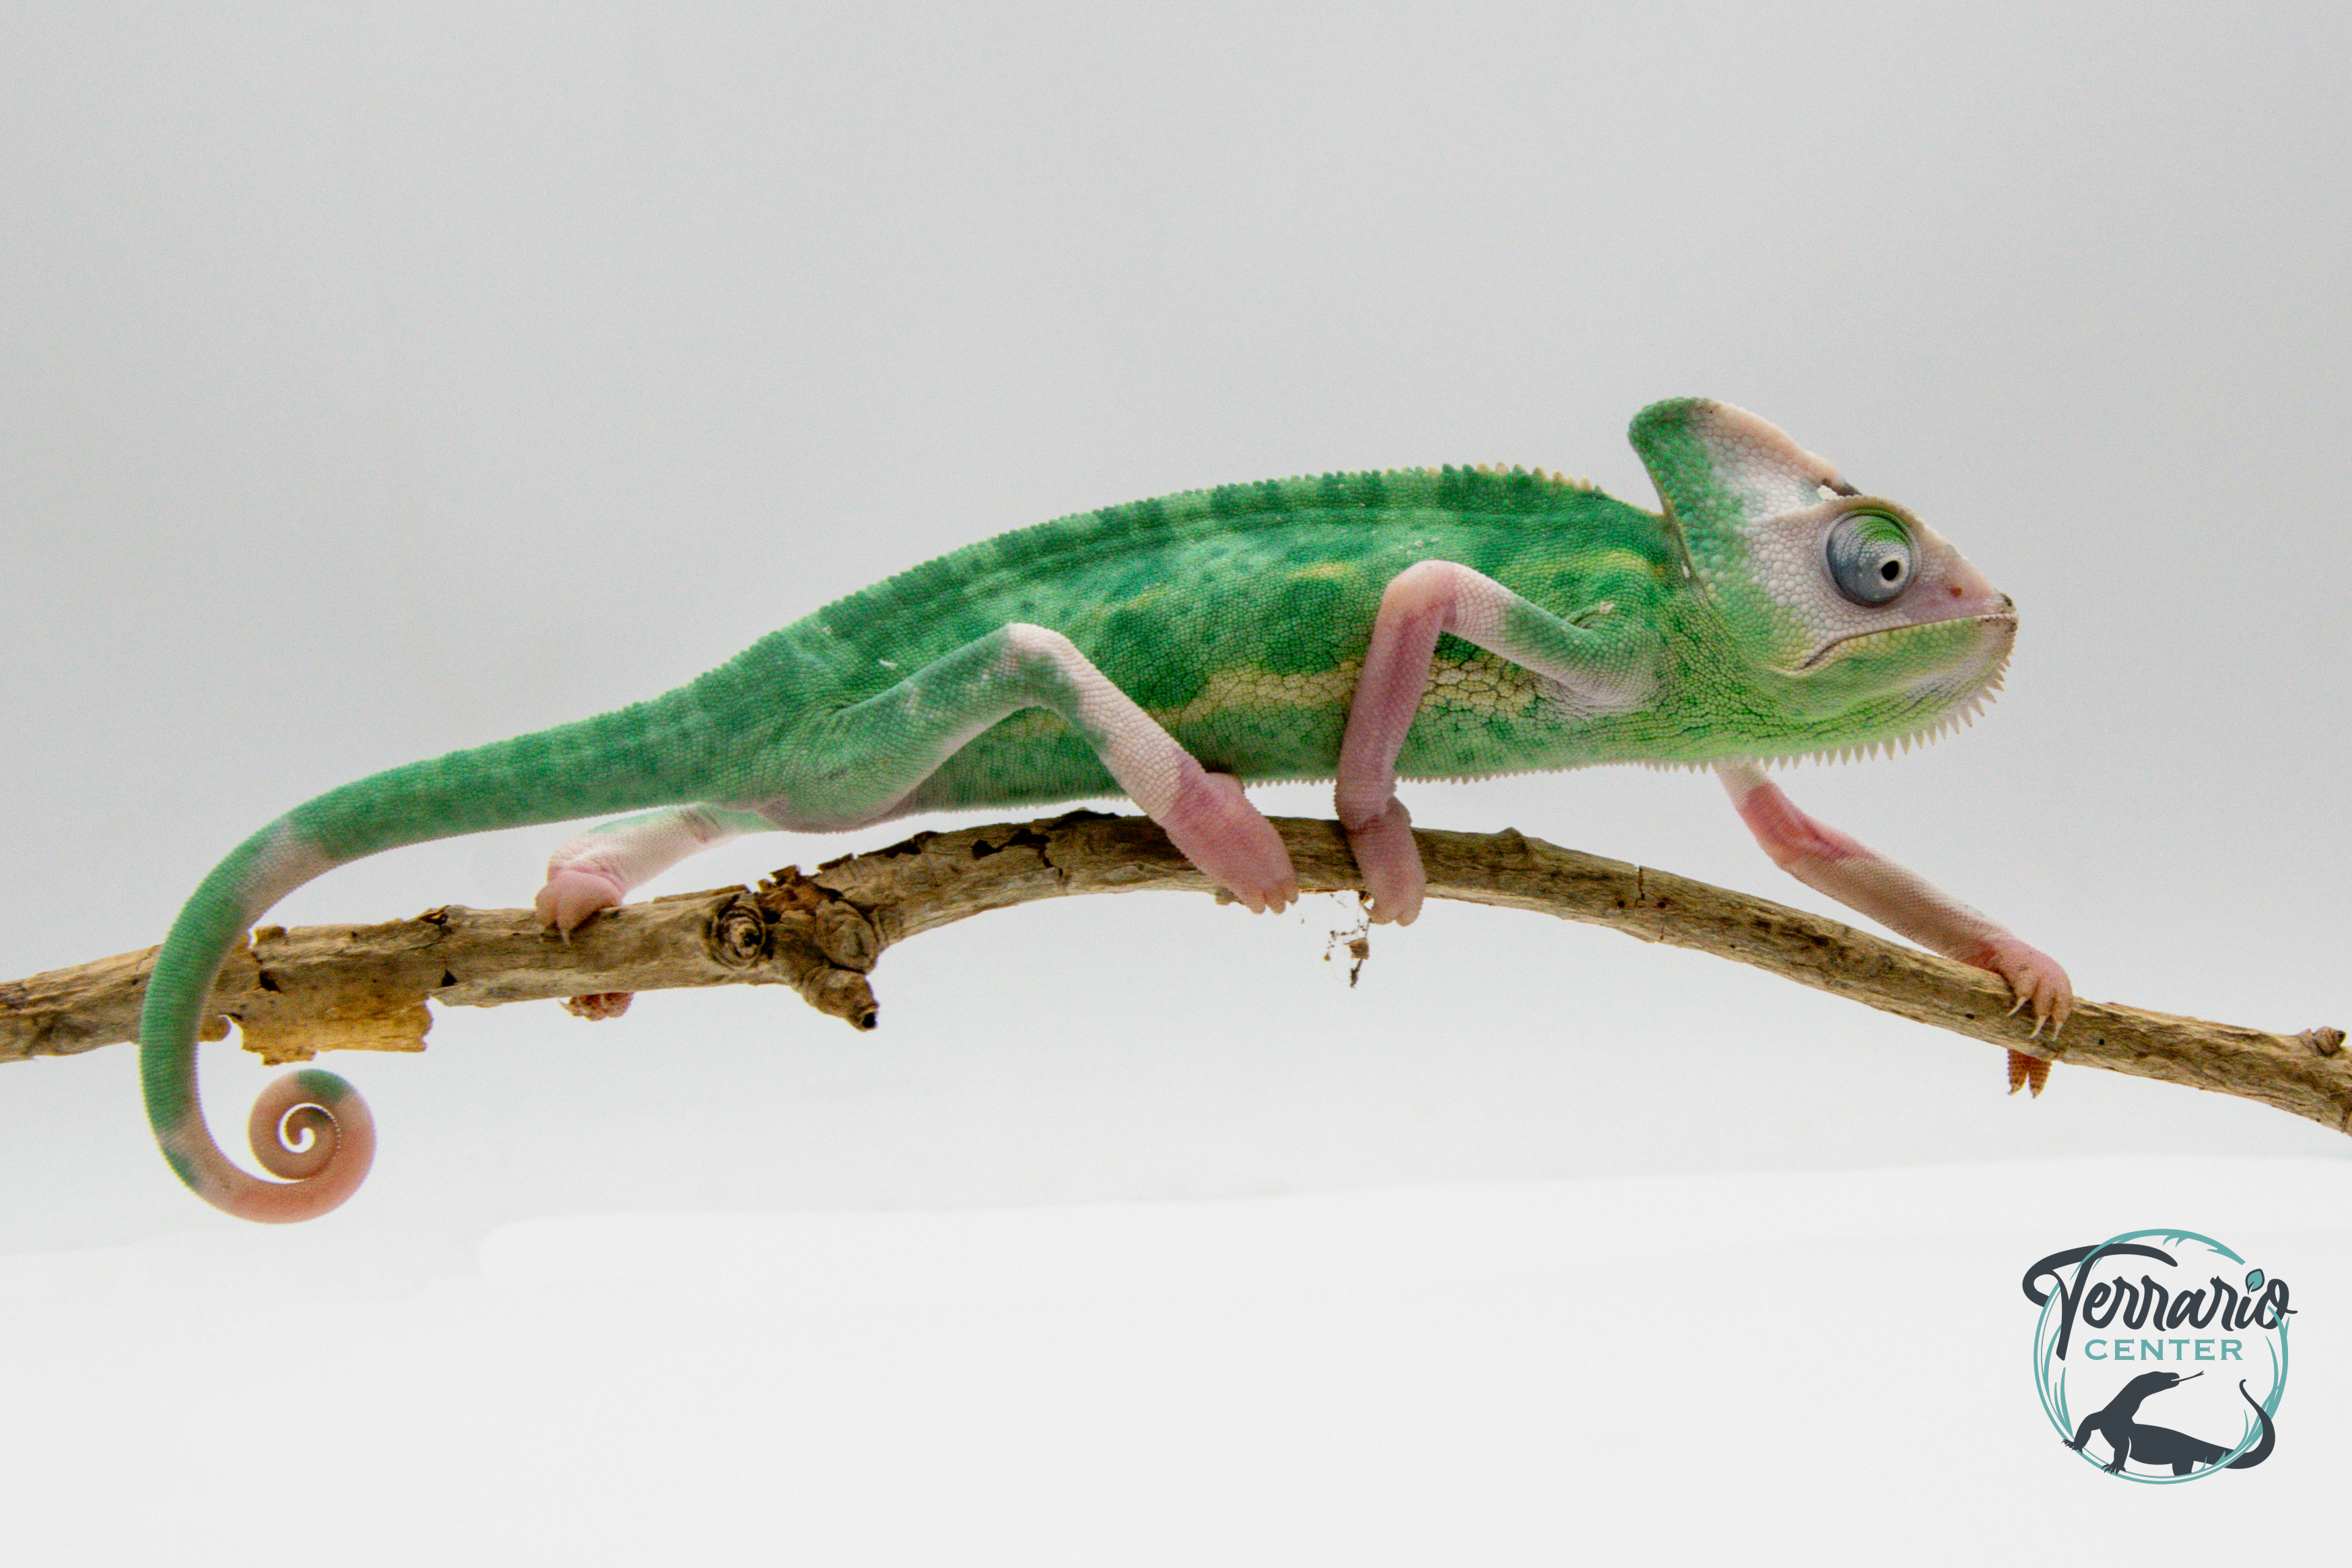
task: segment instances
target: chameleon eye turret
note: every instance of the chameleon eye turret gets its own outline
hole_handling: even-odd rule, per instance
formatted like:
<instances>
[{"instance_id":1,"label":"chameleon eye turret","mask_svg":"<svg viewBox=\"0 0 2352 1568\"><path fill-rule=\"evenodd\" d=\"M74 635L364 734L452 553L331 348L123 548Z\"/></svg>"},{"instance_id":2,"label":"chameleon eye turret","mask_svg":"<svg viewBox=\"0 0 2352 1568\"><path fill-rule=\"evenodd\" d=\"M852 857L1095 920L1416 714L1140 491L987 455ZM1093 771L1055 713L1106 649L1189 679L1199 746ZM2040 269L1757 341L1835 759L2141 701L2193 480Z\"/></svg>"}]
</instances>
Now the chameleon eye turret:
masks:
<instances>
[{"instance_id":1,"label":"chameleon eye turret","mask_svg":"<svg viewBox=\"0 0 2352 1568\"><path fill-rule=\"evenodd\" d=\"M1898 519L1883 512L1864 510L1844 516L1830 529L1825 541L1826 559L1832 581L1841 593L1856 604L1871 607L1884 606L1899 597L1910 582L1914 568L1913 545L1909 532Z\"/></svg>"}]
</instances>

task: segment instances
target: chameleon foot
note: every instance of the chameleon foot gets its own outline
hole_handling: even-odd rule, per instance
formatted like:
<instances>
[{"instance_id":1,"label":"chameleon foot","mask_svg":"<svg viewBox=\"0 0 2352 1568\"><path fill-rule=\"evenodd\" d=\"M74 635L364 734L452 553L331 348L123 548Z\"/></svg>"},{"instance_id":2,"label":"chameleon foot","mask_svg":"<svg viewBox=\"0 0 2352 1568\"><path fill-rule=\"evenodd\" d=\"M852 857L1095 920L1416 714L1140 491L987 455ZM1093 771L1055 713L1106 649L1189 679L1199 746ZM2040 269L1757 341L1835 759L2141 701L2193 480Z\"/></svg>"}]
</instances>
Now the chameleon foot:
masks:
<instances>
[{"instance_id":1,"label":"chameleon foot","mask_svg":"<svg viewBox=\"0 0 2352 1568\"><path fill-rule=\"evenodd\" d=\"M1402 802L1391 797L1381 813L1362 826L1344 823L1370 906L1370 917L1375 923L1410 925L1421 911L1426 886L1425 872L1412 831L1410 815Z\"/></svg>"},{"instance_id":2,"label":"chameleon foot","mask_svg":"<svg viewBox=\"0 0 2352 1568\"><path fill-rule=\"evenodd\" d=\"M609 873L588 869L573 868L552 872L533 902L541 920L566 936L602 909L619 906L625 894L625 887Z\"/></svg>"},{"instance_id":3,"label":"chameleon foot","mask_svg":"<svg viewBox=\"0 0 2352 1568\"><path fill-rule=\"evenodd\" d=\"M2013 1095L2021 1089L2028 1089L2032 1097L2038 1097L2045 1086L2052 1064L2048 1061L2033 1057L2022 1052L2011 1051L2008 1053L2009 1092Z\"/></svg>"},{"instance_id":4,"label":"chameleon foot","mask_svg":"<svg viewBox=\"0 0 2352 1568\"><path fill-rule=\"evenodd\" d=\"M1246 800L1238 780L1230 775L1208 772L1186 758L1174 804L1159 815L1160 823L1176 847L1200 870L1255 913L1281 910L1299 897L1297 878L1285 845L1270 822Z\"/></svg>"},{"instance_id":5,"label":"chameleon foot","mask_svg":"<svg viewBox=\"0 0 2352 1568\"><path fill-rule=\"evenodd\" d=\"M1977 966L2000 975L2017 998L2012 1013L2032 1007L2034 1019L2033 1037L2039 1039L2046 1023L2054 1041L2072 1010L2074 993L2069 977L2056 960L2006 933L1995 938L1986 952L1975 960ZM2047 1082L2050 1061L2011 1051L2008 1065L2009 1092L2013 1094L2023 1087L2037 1098Z\"/></svg>"}]
</instances>

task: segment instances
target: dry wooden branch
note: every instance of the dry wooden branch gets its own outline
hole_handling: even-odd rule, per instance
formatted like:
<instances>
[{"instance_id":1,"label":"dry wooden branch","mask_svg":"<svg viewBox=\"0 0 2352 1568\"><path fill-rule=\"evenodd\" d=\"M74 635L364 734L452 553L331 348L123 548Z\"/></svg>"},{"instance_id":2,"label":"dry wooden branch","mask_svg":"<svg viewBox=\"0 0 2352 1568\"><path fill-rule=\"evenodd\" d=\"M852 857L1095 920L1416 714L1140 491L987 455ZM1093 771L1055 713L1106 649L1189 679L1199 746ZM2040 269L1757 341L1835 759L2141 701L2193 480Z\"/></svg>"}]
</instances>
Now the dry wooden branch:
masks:
<instances>
[{"instance_id":1,"label":"dry wooden branch","mask_svg":"<svg viewBox=\"0 0 2352 1568\"><path fill-rule=\"evenodd\" d=\"M870 1030L877 1014L866 976L892 944L970 915L1046 897L1147 890L1216 891L1147 820L1080 811L1049 821L928 834L760 884L667 897L604 914L564 942L543 932L530 911L442 907L410 920L370 926L262 927L224 969L211 1003L242 1028L246 1046L276 1061L304 1060L320 1049L421 1050L430 1020L425 999L470 1007L563 998L591 1015L614 1011L614 993L725 984L790 984L819 1010ZM1998 978L1811 915L1684 878L1559 848L1510 831L1487 836L1417 830L1432 895L1538 912L1734 959L1906 1018L2032 1054L2254 1099L2343 1131L2352 1130L2352 1058L2337 1028L2284 1035L2101 1003L2079 1002L2061 1040L2033 1040ZM0 1060L73 1053L132 1038L152 948L0 986ZM1335 822L1276 819L1307 892L1345 892L1356 887L1354 862Z\"/></svg>"}]
</instances>

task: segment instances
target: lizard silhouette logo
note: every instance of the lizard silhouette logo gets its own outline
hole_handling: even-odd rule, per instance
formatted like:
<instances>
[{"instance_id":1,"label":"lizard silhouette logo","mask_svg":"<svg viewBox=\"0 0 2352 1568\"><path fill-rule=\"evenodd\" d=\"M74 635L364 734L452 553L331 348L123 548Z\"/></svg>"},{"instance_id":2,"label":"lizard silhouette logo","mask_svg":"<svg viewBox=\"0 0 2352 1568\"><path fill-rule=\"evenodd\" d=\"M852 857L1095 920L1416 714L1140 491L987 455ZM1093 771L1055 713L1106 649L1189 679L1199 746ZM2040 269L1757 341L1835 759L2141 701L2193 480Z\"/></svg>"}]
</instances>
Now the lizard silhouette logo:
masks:
<instances>
[{"instance_id":1,"label":"lizard silhouette logo","mask_svg":"<svg viewBox=\"0 0 2352 1568\"><path fill-rule=\"evenodd\" d=\"M2177 1230L2142 1230L2050 1254L2029 1268L2021 1283L2026 1299L2041 1310L2034 1343L2036 1381L2042 1406L2065 1447L2110 1475L2141 1483L2166 1484L2260 1465L2273 1452L2288 1360L2289 1286L2210 1238Z\"/></svg>"}]
</instances>

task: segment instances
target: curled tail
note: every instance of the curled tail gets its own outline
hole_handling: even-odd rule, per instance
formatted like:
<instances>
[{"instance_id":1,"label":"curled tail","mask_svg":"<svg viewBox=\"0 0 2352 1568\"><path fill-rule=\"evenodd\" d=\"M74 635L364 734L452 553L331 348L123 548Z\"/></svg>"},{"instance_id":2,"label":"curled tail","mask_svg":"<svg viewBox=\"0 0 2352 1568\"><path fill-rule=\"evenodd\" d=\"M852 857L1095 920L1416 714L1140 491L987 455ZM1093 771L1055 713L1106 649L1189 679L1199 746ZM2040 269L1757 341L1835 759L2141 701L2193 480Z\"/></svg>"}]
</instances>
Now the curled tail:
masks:
<instances>
[{"instance_id":1,"label":"curled tail","mask_svg":"<svg viewBox=\"0 0 2352 1568\"><path fill-rule=\"evenodd\" d=\"M312 1218L341 1204L363 1180L373 1154L373 1124L364 1102L345 1080L323 1071L303 1070L279 1077L257 1101L248 1122L248 1140L257 1160L281 1182L258 1180L230 1163L209 1134L202 1114L195 1077L195 1046L205 1000L223 960L259 914L285 894L338 862L305 849L291 813L248 840L215 868L180 912L150 974L140 1029L142 1085L150 1124L169 1165L192 1191L226 1212L259 1222L288 1222Z\"/></svg>"},{"instance_id":2,"label":"curled tail","mask_svg":"<svg viewBox=\"0 0 2352 1568\"><path fill-rule=\"evenodd\" d=\"M730 792L746 751L727 723L724 678L733 667L666 697L578 724L391 770L339 789L300 806L247 840L208 875L181 910L150 974L140 1031L142 1092L152 1129L169 1165L194 1192L229 1214L266 1223L308 1219L337 1207L360 1186L373 1156L374 1135L368 1107L347 1082L324 1071L299 1070L278 1080L255 1104L247 1128L256 1160L278 1181L257 1179L230 1162L212 1138L201 1113L195 1074L195 1049L208 994L222 963L247 929L285 894L333 867L392 847L465 833L680 802Z\"/></svg>"}]
</instances>

